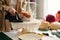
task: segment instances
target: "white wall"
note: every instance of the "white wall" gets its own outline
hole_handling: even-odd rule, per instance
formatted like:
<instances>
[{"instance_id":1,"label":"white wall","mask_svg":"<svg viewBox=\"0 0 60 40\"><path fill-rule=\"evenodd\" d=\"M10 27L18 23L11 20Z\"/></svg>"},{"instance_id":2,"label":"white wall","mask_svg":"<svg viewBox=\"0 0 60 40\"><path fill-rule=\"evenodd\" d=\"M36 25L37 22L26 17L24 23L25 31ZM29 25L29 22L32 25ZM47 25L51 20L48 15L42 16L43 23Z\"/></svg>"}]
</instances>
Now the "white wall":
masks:
<instances>
[{"instance_id":1,"label":"white wall","mask_svg":"<svg viewBox=\"0 0 60 40\"><path fill-rule=\"evenodd\" d=\"M44 17L48 15L48 14L52 14L52 15L56 16L56 14L60 9L60 0L44 0Z\"/></svg>"}]
</instances>

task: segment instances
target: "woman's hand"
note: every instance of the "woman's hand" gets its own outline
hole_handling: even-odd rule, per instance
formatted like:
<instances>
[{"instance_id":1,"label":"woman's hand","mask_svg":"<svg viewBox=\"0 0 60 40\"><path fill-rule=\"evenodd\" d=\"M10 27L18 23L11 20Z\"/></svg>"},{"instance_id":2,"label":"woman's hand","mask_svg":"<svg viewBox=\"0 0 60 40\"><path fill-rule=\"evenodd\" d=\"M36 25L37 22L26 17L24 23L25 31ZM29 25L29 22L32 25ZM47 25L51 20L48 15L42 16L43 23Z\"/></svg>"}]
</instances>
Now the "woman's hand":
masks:
<instances>
[{"instance_id":1,"label":"woman's hand","mask_svg":"<svg viewBox=\"0 0 60 40\"><path fill-rule=\"evenodd\" d=\"M20 14L21 17L24 18L30 18L31 16L29 12L25 11L21 11Z\"/></svg>"}]
</instances>

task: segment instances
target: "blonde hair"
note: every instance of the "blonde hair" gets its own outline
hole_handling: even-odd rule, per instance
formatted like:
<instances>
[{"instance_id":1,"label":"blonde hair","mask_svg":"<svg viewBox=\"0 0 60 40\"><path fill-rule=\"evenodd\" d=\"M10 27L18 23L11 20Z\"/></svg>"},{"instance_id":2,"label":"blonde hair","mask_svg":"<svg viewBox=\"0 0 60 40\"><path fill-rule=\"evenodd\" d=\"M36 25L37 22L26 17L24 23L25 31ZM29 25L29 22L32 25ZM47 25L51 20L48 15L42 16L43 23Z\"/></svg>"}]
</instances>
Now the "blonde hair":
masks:
<instances>
[{"instance_id":1,"label":"blonde hair","mask_svg":"<svg viewBox=\"0 0 60 40\"><path fill-rule=\"evenodd\" d=\"M26 0L18 0L17 3L17 9L18 11L25 7L24 5L26 4Z\"/></svg>"}]
</instances>

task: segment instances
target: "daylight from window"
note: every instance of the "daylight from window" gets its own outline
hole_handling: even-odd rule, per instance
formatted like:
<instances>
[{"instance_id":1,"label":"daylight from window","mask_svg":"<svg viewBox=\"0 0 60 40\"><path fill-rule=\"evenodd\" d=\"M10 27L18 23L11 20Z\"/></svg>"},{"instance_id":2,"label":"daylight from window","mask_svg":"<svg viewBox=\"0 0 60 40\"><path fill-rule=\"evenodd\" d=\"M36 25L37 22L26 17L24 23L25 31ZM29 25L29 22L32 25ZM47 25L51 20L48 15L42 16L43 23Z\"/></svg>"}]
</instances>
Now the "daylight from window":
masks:
<instances>
[{"instance_id":1,"label":"daylight from window","mask_svg":"<svg viewBox=\"0 0 60 40\"><path fill-rule=\"evenodd\" d=\"M59 12L60 8L60 0L44 0L44 17L45 19L46 15L51 14L55 16L58 10Z\"/></svg>"}]
</instances>

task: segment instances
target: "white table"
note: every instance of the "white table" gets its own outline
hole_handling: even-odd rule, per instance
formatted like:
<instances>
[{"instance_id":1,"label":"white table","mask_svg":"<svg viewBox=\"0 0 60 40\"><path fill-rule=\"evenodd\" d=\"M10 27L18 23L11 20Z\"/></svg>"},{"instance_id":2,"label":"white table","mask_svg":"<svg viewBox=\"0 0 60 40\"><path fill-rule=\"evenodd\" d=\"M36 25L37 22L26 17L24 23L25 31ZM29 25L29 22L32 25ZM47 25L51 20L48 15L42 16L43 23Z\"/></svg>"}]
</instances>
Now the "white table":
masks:
<instances>
[{"instance_id":1,"label":"white table","mask_svg":"<svg viewBox=\"0 0 60 40\"><path fill-rule=\"evenodd\" d=\"M20 40L18 38L18 34L16 30L13 30L9 32L4 32L4 33L14 40ZM55 36L51 35L52 36L47 37L49 36L44 36L43 35L42 40L60 40L60 38L59 38ZM48 33L49 32L50 34L50 31L46 32ZM40 30L39 32L41 32ZM38 34L38 31L37 32Z\"/></svg>"},{"instance_id":2,"label":"white table","mask_svg":"<svg viewBox=\"0 0 60 40\"><path fill-rule=\"evenodd\" d=\"M35 19L27 22L27 21L25 21L23 23L11 23L12 24L13 29L18 29L18 28L26 28L32 32L36 32L36 33L49 33L49 35L51 35L51 37L53 37L53 38L46 37L46 38L45 37L42 37L42 40L60 40L59 38L56 37L55 36L53 37L53 35L51 35L51 31L49 30L48 31L45 31L45 32L43 31L43 32L42 31L39 31L37 30L42 20L36 20ZM13 40L18 40L18 35L17 35L18 34L16 30L13 30L9 32L4 32L5 34L8 35L10 38L12 38ZM47 39L46 39L47 38Z\"/></svg>"}]
</instances>

